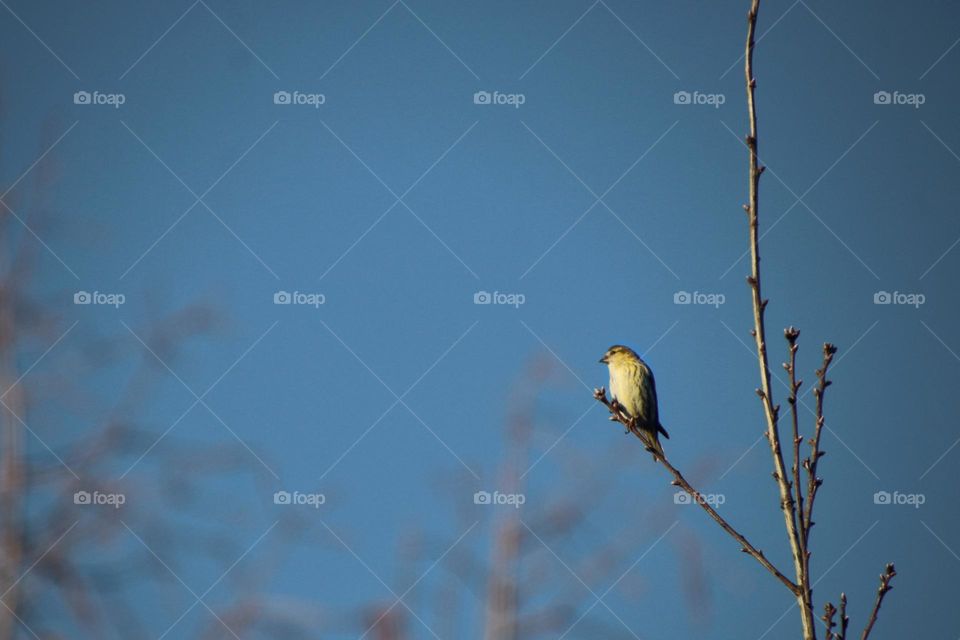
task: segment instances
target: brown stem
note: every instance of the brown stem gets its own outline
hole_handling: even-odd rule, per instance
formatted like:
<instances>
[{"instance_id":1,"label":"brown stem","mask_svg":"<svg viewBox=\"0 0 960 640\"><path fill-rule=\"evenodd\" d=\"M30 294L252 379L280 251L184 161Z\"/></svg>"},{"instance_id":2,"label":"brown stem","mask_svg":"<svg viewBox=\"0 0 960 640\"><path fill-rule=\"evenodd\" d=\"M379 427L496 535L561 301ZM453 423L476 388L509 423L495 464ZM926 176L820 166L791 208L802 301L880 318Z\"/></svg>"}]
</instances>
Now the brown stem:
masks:
<instances>
[{"instance_id":1,"label":"brown stem","mask_svg":"<svg viewBox=\"0 0 960 640\"><path fill-rule=\"evenodd\" d=\"M846 635L849 622L849 619L846 614L847 599L845 593L841 593L839 615L840 631L837 635L837 640L846 640Z\"/></svg>"},{"instance_id":2,"label":"brown stem","mask_svg":"<svg viewBox=\"0 0 960 640\"><path fill-rule=\"evenodd\" d=\"M819 459L826 453L820 450L820 439L824 423L823 406L825 390L832 383L827 378L828 369L837 350L835 346L826 342L823 347L823 364L816 372L818 383L813 391L816 401L815 415L816 417L814 435L810 442L811 446L810 457L803 462L808 475L807 498L805 508L801 513L801 518L805 535L803 542L805 548L809 550L809 540L810 530L815 523L812 519L814 502L819 488L823 480L817 477L817 470Z\"/></svg>"},{"instance_id":3,"label":"brown stem","mask_svg":"<svg viewBox=\"0 0 960 640\"><path fill-rule=\"evenodd\" d=\"M839 610L830 602L826 603L824 607L824 615L820 618L824 621L826 629L825 640L846 640L846 633L849 619L846 615L846 605L847 603L845 594L841 593L840 604ZM834 615L838 616L838 621L834 622ZM836 632L834 630L839 624L839 628Z\"/></svg>"},{"instance_id":4,"label":"brown stem","mask_svg":"<svg viewBox=\"0 0 960 640\"><path fill-rule=\"evenodd\" d=\"M799 434L798 399L798 392L803 380L796 380L796 356L798 349L797 340L800 334L799 330L791 326L784 330L784 334L789 346L789 362L783 365L789 375L790 395L788 399L791 410L793 461L791 470L793 475L794 491L798 514L804 514L804 496L800 479L800 445L803 439ZM808 556L806 546L805 519L801 517L797 523L800 536L800 547L804 555L805 567Z\"/></svg>"},{"instance_id":5,"label":"brown stem","mask_svg":"<svg viewBox=\"0 0 960 640\"><path fill-rule=\"evenodd\" d=\"M824 614L821 618L824 622L826 628L825 635L825 640L838 640L839 636L833 632L836 625L834 621L834 617L838 611L833 604L828 601L824 606Z\"/></svg>"},{"instance_id":6,"label":"brown stem","mask_svg":"<svg viewBox=\"0 0 960 640\"><path fill-rule=\"evenodd\" d=\"M877 619L882 602L887 592L893 588L890 583L896 574L894 563L886 564L885 572L880 577L880 584L874 606L867 624L860 639L867 640Z\"/></svg>"},{"instance_id":7,"label":"brown stem","mask_svg":"<svg viewBox=\"0 0 960 640\"><path fill-rule=\"evenodd\" d=\"M757 391L762 400L767 426L767 437L774 463L774 475L780 494L780 504L791 549L798 586L796 593L801 613L804 640L814 640L816 636L810 585L798 530L798 516L793 498L791 484L786 471L778 431L779 406L774 406L771 385L771 377L765 339L764 313L768 301L762 298L760 267L758 207L759 180L764 168L759 166L757 121L755 95L756 82L753 70L753 57L759 0L751 0L748 22L745 57L745 73L749 126L750 130L746 140L749 151L749 201L746 207L749 223L749 233L751 260L751 273L747 280L751 288L754 323L753 334L756 344L761 381L761 388Z\"/></svg>"},{"instance_id":8,"label":"brown stem","mask_svg":"<svg viewBox=\"0 0 960 640\"><path fill-rule=\"evenodd\" d=\"M715 521L732 537L739 543L741 550L753 557L791 591L796 596L799 592L798 587L772 564L764 555L762 551L753 546L750 542L711 507L706 500L664 456L657 454L657 459L673 476L672 484L681 488ZM611 414L611 419L621 423L649 447L645 434L627 414L617 405L608 400L605 388L594 389L594 397L608 408Z\"/></svg>"}]
</instances>

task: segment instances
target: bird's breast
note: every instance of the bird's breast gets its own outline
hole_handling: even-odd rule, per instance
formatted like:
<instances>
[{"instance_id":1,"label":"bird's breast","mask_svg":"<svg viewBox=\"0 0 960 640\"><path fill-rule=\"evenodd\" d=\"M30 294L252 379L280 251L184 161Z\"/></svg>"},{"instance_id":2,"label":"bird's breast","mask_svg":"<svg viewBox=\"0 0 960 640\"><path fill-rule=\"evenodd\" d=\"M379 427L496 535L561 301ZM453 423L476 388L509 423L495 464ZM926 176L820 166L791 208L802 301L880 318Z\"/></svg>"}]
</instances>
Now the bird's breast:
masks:
<instances>
[{"instance_id":1,"label":"bird's breast","mask_svg":"<svg viewBox=\"0 0 960 640\"><path fill-rule=\"evenodd\" d=\"M631 362L610 368L610 389L612 394L618 401L631 415L636 416L642 413L640 391L639 369Z\"/></svg>"}]
</instances>

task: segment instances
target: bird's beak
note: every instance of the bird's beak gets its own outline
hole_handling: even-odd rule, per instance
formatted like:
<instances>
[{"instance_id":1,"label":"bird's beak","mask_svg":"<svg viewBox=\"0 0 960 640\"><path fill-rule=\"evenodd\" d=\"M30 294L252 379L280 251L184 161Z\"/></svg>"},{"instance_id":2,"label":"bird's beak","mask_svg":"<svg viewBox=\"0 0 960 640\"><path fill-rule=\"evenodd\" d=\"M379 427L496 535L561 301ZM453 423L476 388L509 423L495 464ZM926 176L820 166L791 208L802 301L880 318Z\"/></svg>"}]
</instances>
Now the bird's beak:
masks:
<instances>
[{"instance_id":1,"label":"bird's beak","mask_svg":"<svg viewBox=\"0 0 960 640\"><path fill-rule=\"evenodd\" d=\"M599 363L606 364L608 364L608 361L606 355L599 360Z\"/></svg>"}]
</instances>

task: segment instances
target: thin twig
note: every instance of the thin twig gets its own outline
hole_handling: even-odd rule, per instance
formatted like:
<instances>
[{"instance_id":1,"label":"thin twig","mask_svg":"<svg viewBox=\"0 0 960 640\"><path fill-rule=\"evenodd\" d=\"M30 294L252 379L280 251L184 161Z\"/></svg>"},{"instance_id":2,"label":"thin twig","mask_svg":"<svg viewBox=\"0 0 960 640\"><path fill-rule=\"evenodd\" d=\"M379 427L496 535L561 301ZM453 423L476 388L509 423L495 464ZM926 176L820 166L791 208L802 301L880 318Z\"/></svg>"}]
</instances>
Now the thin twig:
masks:
<instances>
[{"instance_id":1,"label":"thin twig","mask_svg":"<svg viewBox=\"0 0 960 640\"><path fill-rule=\"evenodd\" d=\"M809 542L810 530L815 524L812 518L814 504L818 489L822 484L822 479L816 476L819 460L825 453L820 448L820 440L824 423L823 406L825 391L832 383L827 378L828 369L837 350L835 346L826 342L823 346L823 362L821 368L816 371L818 382L813 391L816 401L814 435L810 442L811 450L810 455L803 463L807 472L808 480L807 494L805 508L802 514L803 529L805 533L804 547L809 549Z\"/></svg>"},{"instance_id":2,"label":"thin twig","mask_svg":"<svg viewBox=\"0 0 960 640\"><path fill-rule=\"evenodd\" d=\"M875 603L869 619L860 640L867 640L877 619L882 602L886 594L893 588L890 583L896 575L894 563L886 564L885 572L880 577L880 582Z\"/></svg>"},{"instance_id":3,"label":"thin twig","mask_svg":"<svg viewBox=\"0 0 960 640\"><path fill-rule=\"evenodd\" d=\"M840 631L837 635L837 640L846 640L846 635L849 622L849 618L846 614L847 599L845 593L841 593L839 615Z\"/></svg>"},{"instance_id":4,"label":"thin twig","mask_svg":"<svg viewBox=\"0 0 960 640\"><path fill-rule=\"evenodd\" d=\"M839 636L832 631L836 625L834 621L834 617L837 612L836 608L832 603L828 602L824 605L824 614L821 618L824 622L826 629L825 636L825 640L838 640Z\"/></svg>"},{"instance_id":5,"label":"thin twig","mask_svg":"<svg viewBox=\"0 0 960 640\"><path fill-rule=\"evenodd\" d=\"M752 556L765 568L779 580L796 596L799 592L798 587L766 558L762 551L753 546L750 542L711 507L706 500L664 456L658 454L657 459L674 477L672 484L681 488L715 521L732 537L738 542L743 552ZM594 390L594 397L606 406L611 413L611 419L621 423L644 443L647 448L651 449L644 433L628 415L615 403L608 400L605 389L602 387Z\"/></svg>"},{"instance_id":6,"label":"thin twig","mask_svg":"<svg viewBox=\"0 0 960 640\"><path fill-rule=\"evenodd\" d=\"M798 349L797 340L800 334L799 330L791 326L784 330L784 334L789 346L789 361L783 365L789 375L790 395L788 399L791 410L793 457L792 469L796 505L798 514L804 514L804 496L800 479L800 445L803 439L799 434L798 399L798 393L803 381L796 378L796 356ZM806 539L805 530L805 518L799 518L797 522L800 536L800 546L806 563L808 556L805 544Z\"/></svg>"},{"instance_id":7,"label":"thin twig","mask_svg":"<svg viewBox=\"0 0 960 640\"><path fill-rule=\"evenodd\" d=\"M826 631L825 640L845 640L849 619L846 615L846 606L847 602L845 594L841 593L839 611L832 603L828 602L824 605L824 615L820 618L825 622ZM836 615L838 619L837 622L833 621ZM833 630L839 626L837 631Z\"/></svg>"}]
</instances>

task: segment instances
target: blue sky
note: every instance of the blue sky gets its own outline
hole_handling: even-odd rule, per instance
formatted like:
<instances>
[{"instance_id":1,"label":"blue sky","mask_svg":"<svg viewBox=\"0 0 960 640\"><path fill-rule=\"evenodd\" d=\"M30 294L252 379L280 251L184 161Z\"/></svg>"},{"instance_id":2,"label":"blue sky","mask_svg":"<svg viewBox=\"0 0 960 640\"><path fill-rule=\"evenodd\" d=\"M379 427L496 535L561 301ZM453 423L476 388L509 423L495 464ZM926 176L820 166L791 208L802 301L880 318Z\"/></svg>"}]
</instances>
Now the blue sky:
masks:
<instances>
[{"instance_id":1,"label":"blue sky","mask_svg":"<svg viewBox=\"0 0 960 640\"><path fill-rule=\"evenodd\" d=\"M797 627L790 599L697 509L675 504L665 476L591 402L590 389L607 382L597 358L614 342L645 352L656 374L669 456L711 492L725 495L723 512L784 568L789 563L761 428L745 262L746 130L742 64L746 3L579 1L545 3L345 2L68 3L9 0L4 4L0 176L18 217L8 227L39 253L33 298L54 310L58 328L21 354L24 370L70 329L24 382L70 367L91 339L102 336L122 357L78 377L79 405L54 398L35 409L36 434L54 450L102 423L133 362L150 357L148 327L159 318L197 301L215 309L223 321L213 338L193 341L157 370L156 392L136 410L153 435L241 445L260 482L240 476L190 489L240 522L230 531L246 565L282 557L259 590L343 610L381 598L389 604L423 574L408 606L411 638L444 626L430 594L446 568L430 566L453 544L485 559L502 509L473 505L475 490L497 491L510 407L537 361L552 370L532 399L533 437L518 469L529 472L520 517L532 529L546 507L597 482L610 484L580 532L542 542L530 531L531 553L589 606L623 572L640 587L628 595L615 587L567 637L589 637L599 627L612 637L785 637ZM884 563L895 560L900 572L874 637L954 637L960 621L948 593L930 586L952 579L960 562L960 521L952 489L959 436L951 381L960 367L956 296L960 131L956 126L957 8L951 4L799 2L762 5L756 59L762 161L761 221L771 357L776 366L785 355L781 328L800 326L802 376L810 388L823 341L840 346L827 403L827 428L813 562L818 604L846 590L854 629L862 625ZM701 544L710 610L693 616L679 570L689 537ZM595 581L565 567L610 540L630 542L621 571ZM300 509L305 523L295 544L269 528L296 507L272 503L273 491L324 493L322 509ZM118 464L132 504L160 470L149 452ZM236 558L177 568L199 596ZM463 589L455 637L476 637L483 616L478 599ZM159 636L193 600L184 588L181 601L151 613L147 636ZM411 534L439 540L404 574L401 548ZM76 291L124 294L122 307L73 304ZM198 606L167 637L192 637L212 616ZM874 504L877 491L924 495L922 507ZM322 296L323 305L273 304L279 291ZM523 304L474 304L478 291L512 295ZM227 580L208 594L211 607L232 597ZM48 165L52 176L39 197L31 188Z\"/></svg>"}]
</instances>

